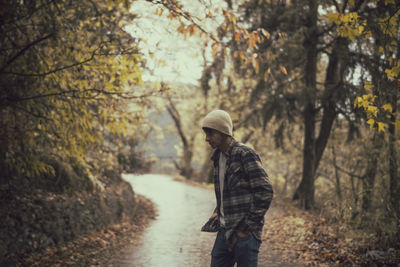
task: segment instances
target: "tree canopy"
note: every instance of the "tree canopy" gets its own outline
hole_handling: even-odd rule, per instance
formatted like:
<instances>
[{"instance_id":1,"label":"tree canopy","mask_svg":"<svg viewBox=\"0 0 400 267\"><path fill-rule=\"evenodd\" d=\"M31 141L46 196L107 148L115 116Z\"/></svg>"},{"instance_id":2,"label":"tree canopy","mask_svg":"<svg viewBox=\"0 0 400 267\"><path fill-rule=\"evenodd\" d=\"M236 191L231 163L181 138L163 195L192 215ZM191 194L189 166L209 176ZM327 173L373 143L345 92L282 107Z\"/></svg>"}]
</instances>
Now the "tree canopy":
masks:
<instances>
[{"instance_id":1,"label":"tree canopy","mask_svg":"<svg viewBox=\"0 0 400 267\"><path fill-rule=\"evenodd\" d=\"M135 91L132 86L141 83L141 71L143 63L138 47L139 40L125 32L124 27L137 16L129 11L130 1L44 1L2 1L0 19L1 52L0 57L1 109L1 167L3 179L13 176L35 177L49 173L54 175L54 169L48 158L59 158L83 166L85 176L93 177L92 173L98 166L90 166L90 151L102 148L105 134L124 134L128 131L132 133L143 116L139 109L129 111L123 99L135 101L138 106L144 105L143 97L150 96L153 92Z\"/></svg>"}]
</instances>

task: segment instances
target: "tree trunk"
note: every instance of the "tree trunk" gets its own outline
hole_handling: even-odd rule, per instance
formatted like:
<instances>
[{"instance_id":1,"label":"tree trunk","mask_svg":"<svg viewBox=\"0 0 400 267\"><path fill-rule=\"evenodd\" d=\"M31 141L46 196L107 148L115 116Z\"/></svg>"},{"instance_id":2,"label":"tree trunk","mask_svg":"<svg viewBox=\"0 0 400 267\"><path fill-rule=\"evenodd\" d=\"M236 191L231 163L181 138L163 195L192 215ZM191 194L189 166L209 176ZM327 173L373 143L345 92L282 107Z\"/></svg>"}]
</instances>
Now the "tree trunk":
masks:
<instances>
[{"instance_id":1,"label":"tree trunk","mask_svg":"<svg viewBox=\"0 0 400 267\"><path fill-rule=\"evenodd\" d=\"M390 200L392 208L395 212L398 218L400 218L400 183L398 173L398 169L397 154L395 146L396 144L395 127L397 108L397 103L398 99L397 94L399 88L400 90L400 82L398 88L394 90L394 95L391 99L391 104L393 108L393 113L391 116L391 122L389 125L389 166L390 188Z\"/></svg>"},{"instance_id":2,"label":"tree trunk","mask_svg":"<svg viewBox=\"0 0 400 267\"><path fill-rule=\"evenodd\" d=\"M315 162L315 122L315 110L314 105L310 104L305 108L304 115L305 134L304 136L303 159L303 170L302 179L299 186L296 191L293 197L293 200L300 200L301 206L305 209L309 209L313 207L314 203L314 186L315 168L314 170Z\"/></svg>"},{"instance_id":3,"label":"tree trunk","mask_svg":"<svg viewBox=\"0 0 400 267\"><path fill-rule=\"evenodd\" d=\"M372 211L373 189L375 181L377 170L378 159L380 154L379 152L381 145L381 138L378 133L375 132L372 141L371 139L372 147L365 148L369 151L365 155L368 157L366 170L362 178L362 202L361 206L362 214L365 218L365 216L369 217L370 212Z\"/></svg>"},{"instance_id":4,"label":"tree trunk","mask_svg":"<svg viewBox=\"0 0 400 267\"><path fill-rule=\"evenodd\" d=\"M304 131L303 158L303 172L301 181L293 196L293 200L300 200L301 206L305 209L310 209L314 204L314 180L315 174L314 170L315 160L315 118L316 114L315 105L316 83L317 65L317 57L318 53L317 46L318 39L317 26L317 8L318 6L315 0L309 0L308 5L309 11L306 25L308 29L306 35L303 45L305 49L306 53L304 99L305 106L303 111Z\"/></svg>"},{"instance_id":5,"label":"tree trunk","mask_svg":"<svg viewBox=\"0 0 400 267\"><path fill-rule=\"evenodd\" d=\"M188 179L192 178L193 172L192 164L193 152L193 146L191 145L186 145L188 146L184 146L184 152L181 161L182 166L180 174Z\"/></svg>"},{"instance_id":6,"label":"tree trunk","mask_svg":"<svg viewBox=\"0 0 400 267\"><path fill-rule=\"evenodd\" d=\"M341 207L342 198L341 185L340 176L336 160L336 154L335 147L336 146L332 145L332 150L333 164L335 172L335 186L337 198L339 202L340 211L342 206Z\"/></svg>"},{"instance_id":7,"label":"tree trunk","mask_svg":"<svg viewBox=\"0 0 400 267\"><path fill-rule=\"evenodd\" d=\"M174 104L170 98L168 98L169 102L169 106L167 106L167 110L173 120L179 136L181 140L183 148L183 154L181 158L179 163L175 161L175 166L179 171L181 175L188 179L192 178L193 170L192 166L193 150L193 140L188 140L184 132L180 115Z\"/></svg>"},{"instance_id":8,"label":"tree trunk","mask_svg":"<svg viewBox=\"0 0 400 267\"><path fill-rule=\"evenodd\" d=\"M324 151L328 142L332 127L337 115L336 108L336 103L339 101L343 94L343 82L345 78L345 72L347 68L349 55L348 46L349 41L345 38L340 37L335 40L335 44L329 57L329 62L324 85L325 89L324 94L322 98L323 114L318 138L316 142L316 149L315 172L317 170Z\"/></svg>"},{"instance_id":9,"label":"tree trunk","mask_svg":"<svg viewBox=\"0 0 400 267\"><path fill-rule=\"evenodd\" d=\"M359 198L359 193L358 195L359 189L359 178L357 181L357 185L355 185L354 179L354 175L350 175L350 179L351 183L352 194L354 197L354 209L352 209L352 215L351 219L353 220L357 219L356 218L359 214L358 208Z\"/></svg>"},{"instance_id":10,"label":"tree trunk","mask_svg":"<svg viewBox=\"0 0 400 267\"><path fill-rule=\"evenodd\" d=\"M303 207L307 209L311 208L314 204L314 181L316 173L324 151L327 145L333 124L337 115L335 108L338 101L342 96L343 82L348 61L348 40L339 37L335 40L335 44L329 57L329 62L324 85L325 89L321 101L323 111L322 116L322 120L320 124L318 137L315 141L315 123L317 112L313 105L309 103L304 112L305 138L304 141L303 175L302 180L293 198L294 200L299 199ZM315 87L316 83L315 77L316 73L316 66L314 69L308 66L306 75L315 75L306 79L306 85L308 84ZM309 51L308 63L314 62L311 57L313 51ZM315 49L315 60L317 55Z\"/></svg>"}]
</instances>

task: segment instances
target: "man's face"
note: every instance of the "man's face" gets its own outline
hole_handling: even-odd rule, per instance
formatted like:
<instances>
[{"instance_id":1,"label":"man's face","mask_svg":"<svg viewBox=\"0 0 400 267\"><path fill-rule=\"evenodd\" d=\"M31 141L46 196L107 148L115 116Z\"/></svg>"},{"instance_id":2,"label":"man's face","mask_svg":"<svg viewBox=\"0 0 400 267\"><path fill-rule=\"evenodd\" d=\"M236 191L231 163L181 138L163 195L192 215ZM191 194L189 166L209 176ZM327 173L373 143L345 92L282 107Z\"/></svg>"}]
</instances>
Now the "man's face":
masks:
<instances>
[{"instance_id":1,"label":"man's face","mask_svg":"<svg viewBox=\"0 0 400 267\"><path fill-rule=\"evenodd\" d=\"M223 139L224 135L221 133L213 129L205 128L204 131L206 135L206 137L205 141L209 143L212 148L219 148L222 144Z\"/></svg>"}]
</instances>

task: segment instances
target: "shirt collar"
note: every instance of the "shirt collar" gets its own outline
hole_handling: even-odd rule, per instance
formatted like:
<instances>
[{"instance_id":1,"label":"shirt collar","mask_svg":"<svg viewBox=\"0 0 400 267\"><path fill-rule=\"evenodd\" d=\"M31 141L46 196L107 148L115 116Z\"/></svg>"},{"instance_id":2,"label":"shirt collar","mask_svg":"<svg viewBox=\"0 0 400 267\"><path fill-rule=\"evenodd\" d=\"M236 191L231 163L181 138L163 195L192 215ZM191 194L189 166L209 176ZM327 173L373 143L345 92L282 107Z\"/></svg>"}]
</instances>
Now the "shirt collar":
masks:
<instances>
[{"instance_id":1,"label":"shirt collar","mask_svg":"<svg viewBox=\"0 0 400 267\"><path fill-rule=\"evenodd\" d=\"M227 149L224 153L224 155L228 158L229 158L231 154L233 149L238 143L236 140L232 139L232 141L228 148ZM217 148L213 153L211 159L214 161L218 159L219 159L219 153L221 152L220 149Z\"/></svg>"}]
</instances>

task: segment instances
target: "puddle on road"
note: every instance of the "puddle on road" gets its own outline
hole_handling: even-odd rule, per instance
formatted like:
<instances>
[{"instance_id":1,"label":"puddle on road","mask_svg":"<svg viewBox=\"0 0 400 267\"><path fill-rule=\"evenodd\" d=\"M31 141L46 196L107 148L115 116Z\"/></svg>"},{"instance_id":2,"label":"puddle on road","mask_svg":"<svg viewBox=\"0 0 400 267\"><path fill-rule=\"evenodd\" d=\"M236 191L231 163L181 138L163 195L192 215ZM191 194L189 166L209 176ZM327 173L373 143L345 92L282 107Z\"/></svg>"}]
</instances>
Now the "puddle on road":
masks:
<instances>
[{"instance_id":1,"label":"puddle on road","mask_svg":"<svg viewBox=\"0 0 400 267\"><path fill-rule=\"evenodd\" d=\"M130 182L135 192L145 196L153 201L156 205L159 214L157 218L145 232L141 241L138 245L125 252L124 257L118 266L161 266L166 267L171 266L175 267L184 266L209 266L210 262L210 255L213 243L215 239L215 234L200 232L201 227L207 220L215 207L215 197L213 191L188 185L180 182L174 181L171 177L163 175L143 175L139 176L129 175L123 175L124 179Z\"/></svg>"}]
</instances>

